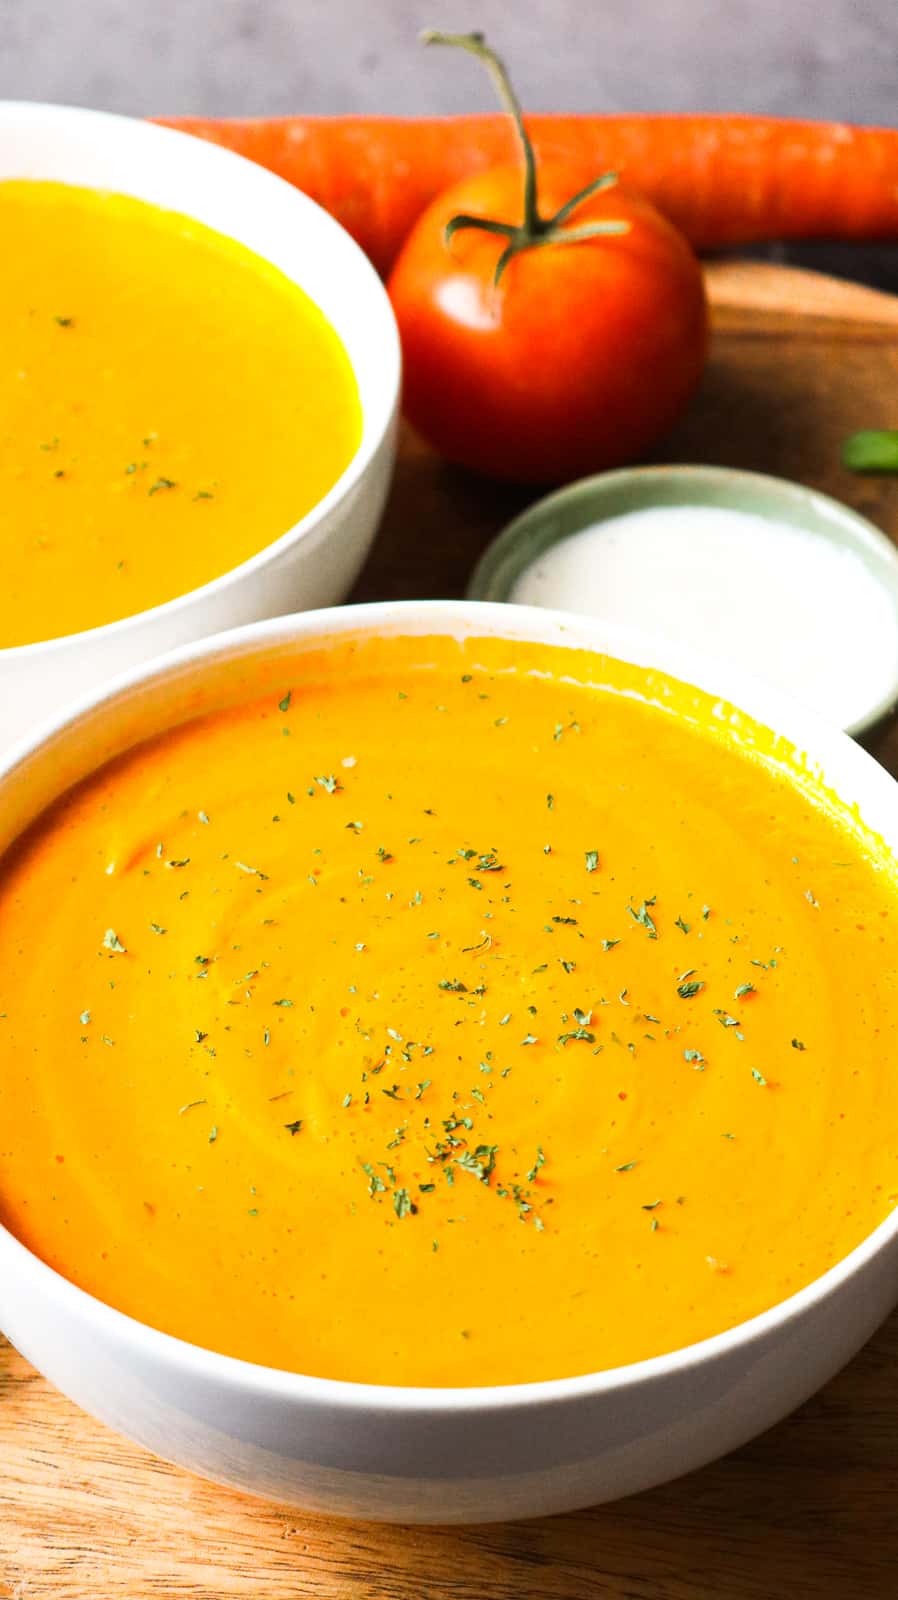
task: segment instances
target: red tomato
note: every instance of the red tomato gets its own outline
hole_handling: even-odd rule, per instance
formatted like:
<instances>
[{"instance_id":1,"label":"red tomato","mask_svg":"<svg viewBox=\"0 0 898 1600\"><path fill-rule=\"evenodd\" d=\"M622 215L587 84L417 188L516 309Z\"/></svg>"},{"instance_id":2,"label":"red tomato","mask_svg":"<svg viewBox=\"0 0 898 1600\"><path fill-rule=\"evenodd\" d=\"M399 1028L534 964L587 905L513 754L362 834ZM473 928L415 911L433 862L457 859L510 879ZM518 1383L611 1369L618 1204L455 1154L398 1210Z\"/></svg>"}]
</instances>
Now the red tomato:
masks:
<instances>
[{"instance_id":1,"label":"red tomato","mask_svg":"<svg viewBox=\"0 0 898 1600\"><path fill-rule=\"evenodd\" d=\"M647 202L615 185L583 201L559 226L567 232L617 220L627 225L624 233L530 245L511 256L497 285L493 280L508 237L465 226L446 241L446 224L460 214L517 225L522 215L522 168L491 169L446 190L420 217L399 256L387 285L400 329L404 359L404 410L414 426L445 458L495 477L550 484L628 462L644 453L679 417L700 380L707 349L707 311L701 269L686 239ZM539 170L540 217L552 217L575 194L577 177L547 165Z\"/></svg>"}]
</instances>

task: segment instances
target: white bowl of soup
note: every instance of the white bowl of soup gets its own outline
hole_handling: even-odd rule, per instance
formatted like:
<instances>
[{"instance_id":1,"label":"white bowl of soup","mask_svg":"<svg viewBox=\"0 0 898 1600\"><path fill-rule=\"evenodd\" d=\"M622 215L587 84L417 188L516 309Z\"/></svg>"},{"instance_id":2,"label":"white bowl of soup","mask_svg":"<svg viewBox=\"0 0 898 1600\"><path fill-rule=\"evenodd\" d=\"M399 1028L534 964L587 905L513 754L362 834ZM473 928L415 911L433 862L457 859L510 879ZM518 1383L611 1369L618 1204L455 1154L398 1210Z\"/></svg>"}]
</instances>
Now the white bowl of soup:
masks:
<instances>
[{"instance_id":1,"label":"white bowl of soup","mask_svg":"<svg viewBox=\"0 0 898 1600\"><path fill-rule=\"evenodd\" d=\"M898 1299L894 934L898 912L896 784L861 748L770 688L670 644L560 613L466 601L363 606L267 621L180 650L93 697L8 757L0 775L0 960L5 1068L0 1085L0 1326L38 1369L87 1410L165 1457L242 1489L336 1515L407 1521L479 1521L556 1512L634 1492L701 1465L774 1423L848 1361Z\"/></svg>"},{"instance_id":2,"label":"white bowl of soup","mask_svg":"<svg viewBox=\"0 0 898 1600\"><path fill-rule=\"evenodd\" d=\"M394 319L380 279L347 233L312 201L253 163L171 130L104 113L36 104L0 104L0 227L16 244L1 263L0 481L4 500L3 583L0 593L0 741L8 740L109 675L189 640L262 617L335 603L346 595L371 545L394 461L400 358Z\"/></svg>"}]
</instances>

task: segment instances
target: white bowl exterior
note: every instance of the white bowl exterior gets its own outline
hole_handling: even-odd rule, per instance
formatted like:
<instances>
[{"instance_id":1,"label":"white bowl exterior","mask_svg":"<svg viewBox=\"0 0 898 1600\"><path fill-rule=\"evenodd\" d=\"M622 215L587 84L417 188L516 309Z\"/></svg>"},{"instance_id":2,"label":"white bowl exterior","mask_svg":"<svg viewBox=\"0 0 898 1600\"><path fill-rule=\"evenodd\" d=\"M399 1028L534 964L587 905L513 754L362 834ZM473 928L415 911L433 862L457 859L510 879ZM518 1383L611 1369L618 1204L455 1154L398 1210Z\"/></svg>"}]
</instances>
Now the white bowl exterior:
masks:
<instances>
[{"instance_id":1,"label":"white bowl exterior","mask_svg":"<svg viewBox=\"0 0 898 1600\"><path fill-rule=\"evenodd\" d=\"M231 572L170 602L112 624L55 640L0 650L0 749L76 696L132 666L192 640L262 618L333 604L346 596L365 559L382 513L395 459L400 367L398 335L387 295L373 268L346 232L311 200L257 165L193 137L124 117L72 108L0 102L0 180L16 177L54 180L125 193L184 214L244 244L299 284L332 323L347 351L358 383L362 413L362 438L355 458L330 492L299 523Z\"/></svg>"},{"instance_id":2,"label":"white bowl exterior","mask_svg":"<svg viewBox=\"0 0 898 1600\"><path fill-rule=\"evenodd\" d=\"M430 1522L485 1521L562 1511L632 1493L697 1467L760 1432L806 1398L850 1358L898 1300L898 1212L833 1269L778 1307L700 1345L616 1371L547 1383L468 1391L384 1388L305 1378L233 1361L157 1333L94 1300L49 1269L0 1228L0 1325L28 1358L85 1409L162 1455L223 1482L319 1511L369 1519ZM804 751L830 784L893 848L898 842L898 791L892 779L852 741L772 691L722 667L614 628L541 610L461 601L359 607L268 622L177 652L145 673L134 673L30 744L22 743L0 771L0 846L61 787L90 769L97 760L161 726L168 706L183 715L215 697L256 661L270 664L330 637L354 631L511 637L585 646L660 670L719 695L722 719L737 705Z\"/></svg>"},{"instance_id":3,"label":"white bowl exterior","mask_svg":"<svg viewBox=\"0 0 898 1600\"><path fill-rule=\"evenodd\" d=\"M439 1524L487 1522L562 1512L639 1492L701 1466L758 1435L810 1396L851 1358L885 1317L898 1296L898 1250L893 1242L836 1292L781 1327L758 1333L743 1343L708 1352L685 1367L655 1370L618 1385L571 1383L569 1395L552 1393L494 1405L468 1402L459 1390L453 1406L392 1405L392 1391L350 1386L348 1400L335 1404L312 1383L242 1385L214 1358L184 1366L176 1340L170 1353L133 1337L133 1325L112 1313L101 1319L87 1295L60 1296L48 1270L17 1272L4 1251L0 1322L17 1348L62 1391L103 1422L170 1460L217 1481L311 1511L366 1520Z\"/></svg>"}]
</instances>

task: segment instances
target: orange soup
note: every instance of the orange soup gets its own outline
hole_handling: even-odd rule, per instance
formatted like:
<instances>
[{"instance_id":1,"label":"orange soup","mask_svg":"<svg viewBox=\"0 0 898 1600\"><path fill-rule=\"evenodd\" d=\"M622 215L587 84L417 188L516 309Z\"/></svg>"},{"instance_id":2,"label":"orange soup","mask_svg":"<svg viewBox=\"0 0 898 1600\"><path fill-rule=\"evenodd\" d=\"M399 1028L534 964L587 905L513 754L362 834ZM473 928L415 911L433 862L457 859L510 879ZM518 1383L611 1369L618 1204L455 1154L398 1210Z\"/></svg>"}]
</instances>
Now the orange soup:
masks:
<instances>
[{"instance_id":1,"label":"orange soup","mask_svg":"<svg viewBox=\"0 0 898 1600\"><path fill-rule=\"evenodd\" d=\"M0 254L0 489L3 501L0 648L81 631L160 604L216 578L289 530L332 487L355 453L361 432L358 394L347 354L322 314L293 282L247 249L191 220L127 197L49 182L0 181L0 230L12 245Z\"/></svg>"},{"instance_id":2,"label":"orange soup","mask_svg":"<svg viewBox=\"0 0 898 1600\"><path fill-rule=\"evenodd\" d=\"M755 730L747 751L695 692L590 655L496 641L370 640L297 654L278 686L186 724L124 755L64 797L6 857L0 890L3 1062L0 1090L0 1218L29 1248L79 1286L146 1323L211 1349L307 1374L377 1383L471 1385L554 1378L647 1358L719 1332L779 1301L835 1263L887 1215L898 1196L896 886L886 851Z\"/></svg>"}]
</instances>

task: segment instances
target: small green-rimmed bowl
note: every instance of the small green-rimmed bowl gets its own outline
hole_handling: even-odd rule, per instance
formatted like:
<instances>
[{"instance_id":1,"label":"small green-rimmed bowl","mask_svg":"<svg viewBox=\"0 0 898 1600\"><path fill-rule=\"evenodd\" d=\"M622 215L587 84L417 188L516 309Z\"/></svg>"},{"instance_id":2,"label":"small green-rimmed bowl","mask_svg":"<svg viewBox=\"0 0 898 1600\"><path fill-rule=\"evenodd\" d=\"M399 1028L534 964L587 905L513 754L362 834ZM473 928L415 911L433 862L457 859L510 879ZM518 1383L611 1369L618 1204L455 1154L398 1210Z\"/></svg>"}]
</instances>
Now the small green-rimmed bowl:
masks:
<instances>
[{"instance_id":1,"label":"small green-rimmed bowl","mask_svg":"<svg viewBox=\"0 0 898 1600\"><path fill-rule=\"evenodd\" d=\"M799 528L856 554L888 597L898 630L898 551L885 534L857 512L826 495L785 479L723 467L692 465L661 465L612 471L578 481L538 501L510 523L487 548L473 572L467 591L469 599L510 602L517 579L554 545L589 527L646 508L695 506L747 512L770 521ZM845 728L855 736L869 733L898 707L898 671L895 677Z\"/></svg>"}]
</instances>

